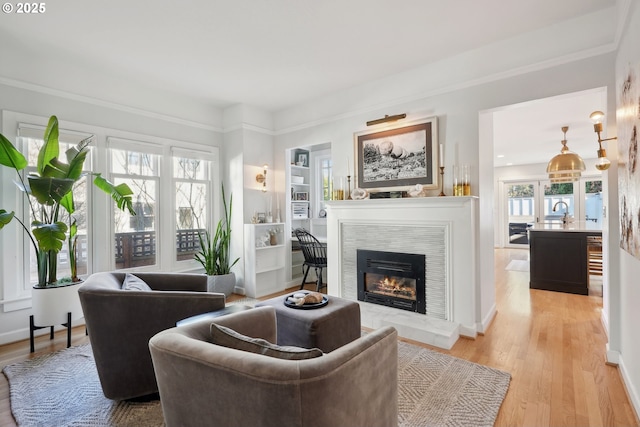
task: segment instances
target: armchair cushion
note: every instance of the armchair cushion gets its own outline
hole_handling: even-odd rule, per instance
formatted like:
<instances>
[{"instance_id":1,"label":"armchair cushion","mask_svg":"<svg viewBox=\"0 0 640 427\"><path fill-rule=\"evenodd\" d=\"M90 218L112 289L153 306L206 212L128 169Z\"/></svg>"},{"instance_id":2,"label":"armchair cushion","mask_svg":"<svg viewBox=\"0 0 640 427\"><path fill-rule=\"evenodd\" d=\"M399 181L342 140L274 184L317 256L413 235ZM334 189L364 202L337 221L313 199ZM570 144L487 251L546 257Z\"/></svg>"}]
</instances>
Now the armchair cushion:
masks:
<instances>
[{"instance_id":1,"label":"armchair cushion","mask_svg":"<svg viewBox=\"0 0 640 427\"><path fill-rule=\"evenodd\" d=\"M127 272L121 289L126 290L151 291L152 291L151 287L144 281L137 276L136 276Z\"/></svg>"},{"instance_id":2,"label":"armchair cushion","mask_svg":"<svg viewBox=\"0 0 640 427\"><path fill-rule=\"evenodd\" d=\"M279 346L259 338L252 338L238 333L230 328L212 323L210 329L213 343L222 346L281 359L290 360L300 360L309 359L322 356L323 352L318 348L308 349L292 346Z\"/></svg>"}]
</instances>

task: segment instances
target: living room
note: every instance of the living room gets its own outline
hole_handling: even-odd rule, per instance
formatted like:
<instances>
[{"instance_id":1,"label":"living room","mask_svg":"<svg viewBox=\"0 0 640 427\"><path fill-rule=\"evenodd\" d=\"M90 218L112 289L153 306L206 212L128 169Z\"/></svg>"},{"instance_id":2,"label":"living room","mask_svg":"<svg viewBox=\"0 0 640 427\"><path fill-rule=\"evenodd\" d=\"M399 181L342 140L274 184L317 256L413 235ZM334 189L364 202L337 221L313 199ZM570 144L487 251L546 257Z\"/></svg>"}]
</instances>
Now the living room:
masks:
<instances>
[{"instance_id":1,"label":"living room","mask_svg":"<svg viewBox=\"0 0 640 427\"><path fill-rule=\"evenodd\" d=\"M285 195L286 149L330 143L334 172L345 177L354 163L353 135L366 129L366 122L388 114L407 113L407 120L437 116L440 142L444 150L444 190L451 194L454 162L471 165L472 195L478 196L479 212L477 234L478 282L477 315L473 320L485 334L496 305L494 269L494 195L492 135L492 112L503 106L585 90L606 88L607 134L616 136L617 96L625 66L639 62L640 53L634 43L640 23L639 2L632 1L570 2L553 22L532 24L521 31L505 29L501 39L445 54L432 45L435 63L419 57L411 68L387 69L366 79L355 79L366 70L336 66L330 71L317 62L298 68L299 46L284 45L293 52L290 58L282 58L282 68L297 69L302 76L307 66L317 72L301 86L319 86L302 98L277 96L267 99L267 89L282 81L277 69L267 69L259 82L265 93L250 99L249 94L259 92L254 85L230 94L224 81L251 80L238 69L207 77L217 83L205 91L197 85L206 69L195 62L176 61L186 43L176 38L169 43L156 45L144 25L127 21L144 16L140 9L125 18L112 7L105 11L79 11L68 4L57 11L54 4L40 17L4 14L1 21L3 70L0 76L0 108L3 114L2 133L14 139L21 123L42 126L51 114L58 115L64 128L96 135L97 165L106 173L109 143L136 141L160 146L160 155L171 155L171 149L206 152L213 159L217 174L234 203L232 253L243 254L243 228L256 212L265 211L268 203L254 177L268 163L268 194ZM640 272L640 262L619 246L617 190L609 194L608 290L603 300L603 322L608 335L607 362L618 364L633 406L639 410L640 350L632 327L640 321L634 304L640 299L633 280ZM0 343L9 343L27 338L31 287L21 283L15 242L22 240L16 230L3 229L0 235L2 275ZM122 50L123 55L100 58L99 43L67 42L83 33L99 39L93 19L112 37L119 19L125 19L133 50ZM113 270L115 265L110 246L94 245L91 260L91 272ZM275 13L262 5L253 13L234 11L227 19L243 17L265 34L272 30L261 17ZM164 251L153 268L165 271L194 269L175 262L175 258ZM396 40L397 34L408 34L393 43L408 44L416 34L402 32L402 20L411 10L393 15L397 33L388 33L389 40ZM2 208L14 196L13 176L2 170ZM351 80L330 89L319 76L350 72ZM173 76L153 74L158 57L167 62ZM110 229L96 227L94 241L113 241ZM106 222L107 201L98 203L96 225ZM34 35L43 28L62 33L45 42ZM361 3L361 19L370 13L382 29L385 22ZM482 12L495 26L511 17ZM210 46L200 42L193 50L206 57ZM60 25L64 11L77 20L75 24ZM241 288L245 263L242 258L236 269ZM368 42L364 36L348 48L355 51ZM529 23L520 13L513 12L512 22ZM617 169L612 167L607 178L610 185L616 181ZM534 8L551 9L560 7L548 1ZM220 196L215 191L214 210L221 211ZM166 9L159 22L171 25ZM428 47L440 38L427 33ZM395 48L381 44L379 56ZM342 13L357 16L355 4ZM292 8L288 12L292 22L300 11ZM615 162L615 149L609 144L609 157ZM161 187L171 181L160 173ZM177 18L194 19L186 10ZM327 15L320 15L315 22L322 24ZM232 54L248 55L238 47ZM589 149L595 152L595 138Z\"/></svg>"}]
</instances>

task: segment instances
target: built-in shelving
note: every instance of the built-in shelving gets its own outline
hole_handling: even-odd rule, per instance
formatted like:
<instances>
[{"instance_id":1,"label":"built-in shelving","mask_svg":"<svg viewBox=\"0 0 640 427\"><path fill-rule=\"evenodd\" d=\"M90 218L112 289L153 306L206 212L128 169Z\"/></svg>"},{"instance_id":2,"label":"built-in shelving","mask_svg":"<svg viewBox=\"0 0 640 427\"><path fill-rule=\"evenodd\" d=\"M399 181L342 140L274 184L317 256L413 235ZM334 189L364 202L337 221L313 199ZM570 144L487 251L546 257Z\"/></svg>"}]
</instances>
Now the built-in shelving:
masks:
<instances>
[{"instance_id":1,"label":"built-in shelving","mask_svg":"<svg viewBox=\"0 0 640 427\"><path fill-rule=\"evenodd\" d=\"M256 298L284 290L285 286L285 258L286 250L285 234L288 238L288 233L285 233L285 223L265 223L263 224L245 224L245 244L244 248L245 256L245 292L248 297Z\"/></svg>"}]
</instances>

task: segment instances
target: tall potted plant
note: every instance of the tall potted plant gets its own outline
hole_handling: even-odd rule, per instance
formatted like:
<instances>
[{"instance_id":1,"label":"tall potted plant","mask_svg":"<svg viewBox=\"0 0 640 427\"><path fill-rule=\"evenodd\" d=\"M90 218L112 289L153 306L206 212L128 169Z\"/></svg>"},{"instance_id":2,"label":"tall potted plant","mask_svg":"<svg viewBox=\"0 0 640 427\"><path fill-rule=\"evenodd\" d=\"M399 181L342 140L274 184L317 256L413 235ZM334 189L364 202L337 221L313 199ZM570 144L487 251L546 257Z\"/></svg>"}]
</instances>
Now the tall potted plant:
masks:
<instances>
[{"instance_id":1,"label":"tall potted plant","mask_svg":"<svg viewBox=\"0 0 640 427\"><path fill-rule=\"evenodd\" d=\"M0 164L16 171L18 179L15 183L27 199L32 220L30 227L15 215L15 211L9 212L0 208L0 230L15 219L29 237L36 256L38 276L38 281L34 288L32 304L36 322L41 325L51 325L67 321L59 321L58 313L66 314L66 309L58 307L66 300L77 300L77 290L67 285L77 282L76 255L75 249L77 236L77 229L73 215L75 208L73 193L74 185L84 176L88 174L94 176L93 182L96 186L110 195L120 209L126 209L135 216L132 204L132 190L125 184L115 186L97 173L82 171L92 137L86 138L64 153L67 162L60 158L58 120L56 116L50 116L44 135L43 144L38 153L36 171L26 175L23 171L28 165L27 160L5 136L0 133ZM69 246L69 258L72 276L70 279L58 281L57 274L58 255L66 240ZM56 296L49 293L45 296L37 291L47 289L59 289ZM68 213L69 225L61 221L61 207ZM76 310L80 305L72 303Z\"/></svg>"},{"instance_id":2,"label":"tall potted plant","mask_svg":"<svg viewBox=\"0 0 640 427\"><path fill-rule=\"evenodd\" d=\"M224 210L224 218L220 219L217 225L213 238L208 230L199 233L200 250L195 254L195 258L203 267L208 277L208 291L224 293L227 297L232 294L236 283L236 276L230 269L239 261L239 257L230 263L230 253L231 231L230 220L232 209L232 194L230 197L229 203L227 206L224 188L222 184L222 195Z\"/></svg>"}]
</instances>

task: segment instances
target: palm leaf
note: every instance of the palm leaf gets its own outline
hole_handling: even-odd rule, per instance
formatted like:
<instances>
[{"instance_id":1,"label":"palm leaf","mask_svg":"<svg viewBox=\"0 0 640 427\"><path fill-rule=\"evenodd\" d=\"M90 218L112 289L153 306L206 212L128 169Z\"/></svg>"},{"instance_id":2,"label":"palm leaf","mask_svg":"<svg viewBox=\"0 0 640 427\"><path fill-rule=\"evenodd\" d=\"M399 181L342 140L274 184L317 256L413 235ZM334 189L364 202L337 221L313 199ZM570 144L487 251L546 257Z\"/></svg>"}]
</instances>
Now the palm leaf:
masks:
<instances>
[{"instance_id":1,"label":"palm leaf","mask_svg":"<svg viewBox=\"0 0 640 427\"><path fill-rule=\"evenodd\" d=\"M37 241L41 251L52 251L57 253L61 250L66 237L67 225L62 222L57 222L50 224L43 223L35 220L32 224L32 231Z\"/></svg>"},{"instance_id":2,"label":"palm leaf","mask_svg":"<svg viewBox=\"0 0 640 427\"><path fill-rule=\"evenodd\" d=\"M120 184L116 186L112 183L105 179L99 174L95 174L94 184L99 188L111 196L111 197L116 203L119 209L123 210L126 208L129 212L130 215L136 215L132 202L133 191L129 187L127 184Z\"/></svg>"},{"instance_id":3,"label":"palm leaf","mask_svg":"<svg viewBox=\"0 0 640 427\"><path fill-rule=\"evenodd\" d=\"M7 138L0 134L0 164L5 166L14 168L17 171L24 169L28 163L26 159L13 145Z\"/></svg>"},{"instance_id":4,"label":"palm leaf","mask_svg":"<svg viewBox=\"0 0 640 427\"><path fill-rule=\"evenodd\" d=\"M30 192L37 200L39 204L49 205L49 206L61 201L64 196L72 190L74 181L70 179L48 178L42 178L35 176L29 176L28 180L30 188Z\"/></svg>"},{"instance_id":5,"label":"palm leaf","mask_svg":"<svg viewBox=\"0 0 640 427\"><path fill-rule=\"evenodd\" d=\"M37 169L40 174L44 176L45 167L50 163L52 159L57 158L59 154L59 145L58 140L59 136L58 125L58 120L56 116L52 115L49 120L44 136L44 143L39 152L38 157Z\"/></svg>"},{"instance_id":6,"label":"palm leaf","mask_svg":"<svg viewBox=\"0 0 640 427\"><path fill-rule=\"evenodd\" d=\"M9 224L14 217L15 213L14 211L10 212L8 212L4 209L0 209L0 229L2 229L5 225Z\"/></svg>"}]
</instances>

